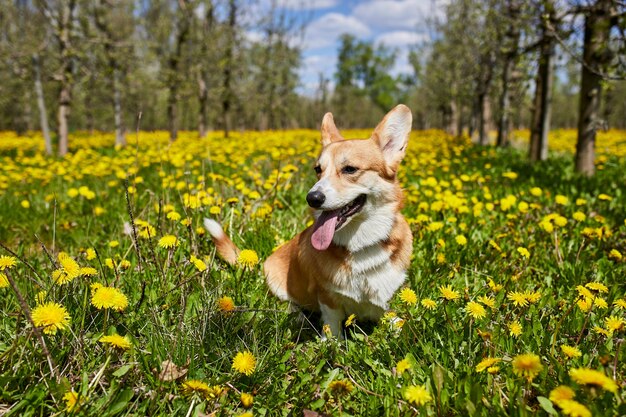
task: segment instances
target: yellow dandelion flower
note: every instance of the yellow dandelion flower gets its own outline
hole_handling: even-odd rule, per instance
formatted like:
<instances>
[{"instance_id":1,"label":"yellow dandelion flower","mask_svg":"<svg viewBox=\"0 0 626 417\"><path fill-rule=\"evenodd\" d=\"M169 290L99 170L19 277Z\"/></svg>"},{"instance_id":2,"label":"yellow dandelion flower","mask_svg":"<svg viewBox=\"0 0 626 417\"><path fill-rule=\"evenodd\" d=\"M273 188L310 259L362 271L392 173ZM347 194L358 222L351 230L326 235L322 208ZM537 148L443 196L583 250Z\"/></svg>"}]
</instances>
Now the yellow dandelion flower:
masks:
<instances>
[{"instance_id":1,"label":"yellow dandelion flower","mask_svg":"<svg viewBox=\"0 0 626 417\"><path fill-rule=\"evenodd\" d=\"M520 292L512 291L507 294L507 299L511 300L516 307L524 307L528 305L529 303L527 298L525 294Z\"/></svg>"},{"instance_id":2,"label":"yellow dandelion flower","mask_svg":"<svg viewBox=\"0 0 626 417\"><path fill-rule=\"evenodd\" d=\"M413 386L406 387L403 393L404 398L410 403L417 406L422 406L433 400L429 392L425 386L419 386L411 385Z\"/></svg>"},{"instance_id":3,"label":"yellow dandelion flower","mask_svg":"<svg viewBox=\"0 0 626 417\"><path fill-rule=\"evenodd\" d=\"M615 306L621 309L626 310L626 300L624 299L619 299L613 302L614 307Z\"/></svg>"},{"instance_id":4,"label":"yellow dandelion flower","mask_svg":"<svg viewBox=\"0 0 626 417\"><path fill-rule=\"evenodd\" d=\"M207 398L214 399L220 397L224 392L224 388L219 385L215 385L210 387L207 395L206 396Z\"/></svg>"},{"instance_id":5,"label":"yellow dandelion flower","mask_svg":"<svg viewBox=\"0 0 626 417\"><path fill-rule=\"evenodd\" d=\"M560 195L556 195L555 198L555 203L559 205L563 205L564 206L569 204L569 198L566 196Z\"/></svg>"},{"instance_id":6,"label":"yellow dandelion flower","mask_svg":"<svg viewBox=\"0 0 626 417\"><path fill-rule=\"evenodd\" d=\"M480 304L476 302L472 301L471 301L467 303L466 307L466 311L472 318L477 319L481 319L485 317L486 317L486 311L484 307Z\"/></svg>"},{"instance_id":7,"label":"yellow dandelion flower","mask_svg":"<svg viewBox=\"0 0 626 417\"><path fill-rule=\"evenodd\" d=\"M603 328L598 326L594 326L593 329L594 332L598 334L601 334L607 337L608 337L612 336L612 332L607 330Z\"/></svg>"},{"instance_id":8,"label":"yellow dandelion flower","mask_svg":"<svg viewBox=\"0 0 626 417\"><path fill-rule=\"evenodd\" d=\"M248 249L244 249L239 254L237 259L237 263L243 267L252 268L258 264L259 260L257 253L253 250Z\"/></svg>"},{"instance_id":9,"label":"yellow dandelion flower","mask_svg":"<svg viewBox=\"0 0 626 417\"><path fill-rule=\"evenodd\" d=\"M463 246L465 246L467 243L468 242L466 237L463 235L458 235L455 237L455 241L456 241L458 245Z\"/></svg>"},{"instance_id":10,"label":"yellow dandelion flower","mask_svg":"<svg viewBox=\"0 0 626 417\"><path fill-rule=\"evenodd\" d=\"M242 392L240 396L240 400L244 408L248 408L252 407L254 399L253 395L251 394Z\"/></svg>"},{"instance_id":11,"label":"yellow dandelion flower","mask_svg":"<svg viewBox=\"0 0 626 417\"><path fill-rule=\"evenodd\" d=\"M347 395L353 391L354 387L352 383L348 380L344 379L342 380L335 380L330 383L328 387L331 392L334 396Z\"/></svg>"},{"instance_id":12,"label":"yellow dandelion flower","mask_svg":"<svg viewBox=\"0 0 626 417\"><path fill-rule=\"evenodd\" d=\"M112 287L99 286L92 293L91 304L98 309L113 309L117 311L123 311L128 305L128 299L119 289Z\"/></svg>"},{"instance_id":13,"label":"yellow dandelion flower","mask_svg":"<svg viewBox=\"0 0 626 417\"><path fill-rule=\"evenodd\" d=\"M228 296L222 296L218 301L218 309L223 312L230 312L234 310L235 306L234 302L232 298Z\"/></svg>"},{"instance_id":14,"label":"yellow dandelion flower","mask_svg":"<svg viewBox=\"0 0 626 417\"><path fill-rule=\"evenodd\" d=\"M538 187L534 187L530 189L531 196L532 195L538 197L542 195L542 189Z\"/></svg>"},{"instance_id":15,"label":"yellow dandelion flower","mask_svg":"<svg viewBox=\"0 0 626 417\"><path fill-rule=\"evenodd\" d=\"M1 257L0 255L0 271L2 271L6 269L10 269L16 265L17 264L17 260L15 257L2 255Z\"/></svg>"},{"instance_id":16,"label":"yellow dandelion flower","mask_svg":"<svg viewBox=\"0 0 626 417\"><path fill-rule=\"evenodd\" d=\"M499 292L503 287L503 285L501 284L496 284L490 277L488 280L488 284L490 288L493 292Z\"/></svg>"},{"instance_id":17,"label":"yellow dandelion flower","mask_svg":"<svg viewBox=\"0 0 626 417\"><path fill-rule=\"evenodd\" d=\"M479 296L478 299L479 302L492 309L496 308L495 307L495 300L493 297L485 296Z\"/></svg>"},{"instance_id":18,"label":"yellow dandelion flower","mask_svg":"<svg viewBox=\"0 0 626 417\"><path fill-rule=\"evenodd\" d=\"M253 413L249 411L247 412L245 412L237 416L238 417L253 417Z\"/></svg>"},{"instance_id":19,"label":"yellow dandelion flower","mask_svg":"<svg viewBox=\"0 0 626 417\"><path fill-rule=\"evenodd\" d=\"M171 249L176 247L179 246L179 242L177 237L173 235L166 235L161 238L160 238L158 242L158 246L162 248Z\"/></svg>"},{"instance_id":20,"label":"yellow dandelion flower","mask_svg":"<svg viewBox=\"0 0 626 417\"><path fill-rule=\"evenodd\" d=\"M248 376L254 372L256 365L256 358L252 353L248 351L238 352L235 356L232 363L232 368L236 371L244 374Z\"/></svg>"},{"instance_id":21,"label":"yellow dandelion flower","mask_svg":"<svg viewBox=\"0 0 626 417\"><path fill-rule=\"evenodd\" d=\"M566 416L575 417L592 417L592 414L588 408L582 404L574 400L562 400L557 404L561 409L561 413Z\"/></svg>"},{"instance_id":22,"label":"yellow dandelion flower","mask_svg":"<svg viewBox=\"0 0 626 417\"><path fill-rule=\"evenodd\" d=\"M608 304L604 298L600 297L596 297L593 301L594 305L601 309L606 309L608 308Z\"/></svg>"},{"instance_id":23,"label":"yellow dandelion flower","mask_svg":"<svg viewBox=\"0 0 626 417\"><path fill-rule=\"evenodd\" d=\"M121 336L117 334L110 335L104 336L99 339L99 342L110 345L111 347L122 350L127 350L131 348L131 343L127 336Z\"/></svg>"},{"instance_id":24,"label":"yellow dandelion flower","mask_svg":"<svg viewBox=\"0 0 626 417\"><path fill-rule=\"evenodd\" d=\"M543 368L540 357L538 355L531 353L522 354L515 357L512 362L513 372L518 376L526 378L530 382L540 373Z\"/></svg>"},{"instance_id":25,"label":"yellow dandelion flower","mask_svg":"<svg viewBox=\"0 0 626 417\"><path fill-rule=\"evenodd\" d=\"M1 273L0 271L0 288L5 288L9 286L10 284L8 280L8 278L5 273Z\"/></svg>"},{"instance_id":26,"label":"yellow dandelion flower","mask_svg":"<svg viewBox=\"0 0 626 417\"><path fill-rule=\"evenodd\" d=\"M562 346L561 344L561 349L565 355L566 356L570 359L577 358L581 356L582 356L582 354L580 350L576 347L571 346L564 344Z\"/></svg>"},{"instance_id":27,"label":"yellow dandelion flower","mask_svg":"<svg viewBox=\"0 0 626 417\"><path fill-rule=\"evenodd\" d=\"M558 405L561 401L574 399L575 393L573 389L567 386L562 385L555 388L551 391L549 395L549 399L554 403Z\"/></svg>"},{"instance_id":28,"label":"yellow dandelion flower","mask_svg":"<svg viewBox=\"0 0 626 417\"><path fill-rule=\"evenodd\" d=\"M436 307L437 306L436 301L433 300L429 298L423 298L420 302L423 307L429 310L434 310Z\"/></svg>"},{"instance_id":29,"label":"yellow dandelion flower","mask_svg":"<svg viewBox=\"0 0 626 417\"><path fill-rule=\"evenodd\" d=\"M406 358L401 360L396 364L396 371L398 375L401 375L406 371L412 368L411 361L410 361Z\"/></svg>"},{"instance_id":30,"label":"yellow dandelion flower","mask_svg":"<svg viewBox=\"0 0 626 417\"><path fill-rule=\"evenodd\" d=\"M500 252L502 252L502 250L500 246L493 240L491 240L487 243L492 247L497 251Z\"/></svg>"},{"instance_id":31,"label":"yellow dandelion flower","mask_svg":"<svg viewBox=\"0 0 626 417\"><path fill-rule=\"evenodd\" d=\"M190 395L198 394L204 397L208 397L211 392L211 388L205 383L199 380L191 379L192 380L187 380L183 382L181 386L183 394L187 396L192 396Z\"/></svg>"},{"instance_id":32,"label":"yellow dandelion flower","mask_svg":"<svg viewBox=\"0 0 626 417\"><path fill-rule=\"evenodd\" d=\"M443 285L439 287L442 297L448 300L452 301L456 300L460 298L460 293L454 290L453 289L451 285L445 286L444 287Z\"/></svg>"},{"instance_id":33,"label":"yellow dandelion flower","mask_svg":"<svg viewBox=\"0 0 626 417\"><path fill-rule=\"evenodd\" d=\"M92 267L81 267L79 271L79 274L82 276L96 276L98 273L96 269Z\"/></svg>"},{"instance_id":34,"label":"yellow dandelion flower","mask_svg":"<svg viewBox=\"0 0 626 417\"><path fill-rule=\"evenodd\" d=\"M168 213L167 212L166 218L170 220L177 221L181 219L181 215L177 212L176 211L172 211Z\"/></svg>"},{"instance_id":35,"label":"yellow dandelion flower","mask_svg":"<svg viewBox=\"0 0 626 417\"><path fill-rule=\"evenodd\" d=\"M118 247L120 243L116 240L113 240L109 242L108 245L110 248L114 248Z\"/></svg>"},{"instance_id":36,"label":"yellow dandelion flower","mask_svg":"<svg viewBox=\"0 0 626 417\"><path fill-rule=\"evenodd\" d=\"M592 282L585 284L585 288L586 287L594 291L600 292L603 293L608 293L608 289L604 284L597 282Z\"/></svg>"},{"instance_id":37,"label":"yellow dandelion flower","mask_svg":"<svg viewBox=\"0 0 626 417\"><path fill-rule=\"evenodd\" d=\"M417 302L417 297L415 293L412 289L408 288L404 288L400 291L399 295L401 300L406 304L411 306L416 304Z\"/></svg>"},{"instance_id":38,"label":"yellow dandelion flower","mask_svg":"<svg viewBox=\"0 0 626 417\"><path fill-rule=\"evenodd\" d=\"M522 329L523 331L521 324L517 321L513 321L515 322L511 322L508 326L510 335L516 337L522 334Z\"/></svg>"},{"instance_id":39,"label":"yellow dandelion flower","mask_svg":"<svg viewBox=\"0 0 626 417\"><path fill-rule=\"evenodd\" d=\"M518 246L517 251L523 258L528 259L530 256L530 252L524 247L519 247Z\"/></svg>"},{"instance_id":40,"label":"yellow dandelion flower","mask_svg":"<svg viewBox=\"0 0 626 417\"><path fill-rule=\"evenodd\" d=\"M582 312L588 312L591 308L593 304L594 300L591 298L582 298L577 301L577 305Z\"/></svg>"},{"instance_id":41,"label":"yellow dandelion flower","mask_svg":"<svg viewBox=\"0 0 626 417\"><path fill-rule=\"evenodd\" d=\"M611 201L613 198L610 196L606 194L603 193L598 195L598 199L605 201Z\"/></svg>"},{"instance_id":42,"label":"yellow dandelion flower","mask_svg":"<svg viewBox=\"0 0 626 417\"><path fill-rule=\"evenodd\" d=\"M610 378L600 371L586 368L578 368L570 370L569 374L575 382L581 385L591 385L596 386L611 392L616 393L618 389L618 385Z\"/></svg>"},{"instance_id":43,"label":"yellow dandelion flower","mask_svg":"<svg viewBox=\"0 0 626 417\"><path fill-rule=\"evenodd\" d=\"M65 402L65 410L69 412L73 412L78 411L83 404L89 399L84 396L79 396L79 394L72 389L64 394L63 399Z\"/></svg>"},{"instance_id":44,"label":"yellow dandelion flower","mask_svg":"<svg viewBox=\"0 0 626 417\"><path fill-rule=\"evenodd\" d=\"M586 214L580 211L575 211L577 212L573 213L572 218L577 221L580 222L584 221L586 218Z\"/></svg>"},{"instance_id":45,"label":"yellow dandelion flower","mask_svg":"<svg viewBox=\"0 0 626 417\"><path fill-rule=\"evenodd\" d=\"M206 270L207 268L207 266L205 262L198 258L193 255L191 255L190 258L190 262L195 266L198 271L202 272Z\"/></svg>"},{"instance_id":46,"label":"yellow dandelion flower","mask_svg":"<svg viewBox=\"0 0 626 417\"><path fill-rule=\"evenodd\" d=\"M532 304L536 303L541 297L541 293L537 291L532 292L530 291L525 291L524 293L524 297L525 295L527 301Z\"/></svg>"},{"instance_id":47,"label":"yellow dandelion flower","mask_svg":"<svg viewBox=\"0 0 626 417\"><path fill-rule=\"evenodd\" d=\"M31 313L31 317L36 327L43 327L43 333L52 335L56 334L58 330L63 330L69 327L70 320L71 318L65 307L60 304L53 302L49 302L44 304L36 306Z\"/></svg>"},{"instance_id":48,"label":"yellow dandelion flower","mask_svg":"<svg viewBox=\"0 0 626 417\"><path fill-rule=\"evenodd\" d=\"M501 361L501 360L502 359L498 358L487 357L482 360L476 365L476 372L482 372L487 369L493 366Z\"/></svg>"},{"instance_id":49,"label":"yellow dandelion flower","mask_svg":"<svg viewBox=\"0 0 626 417\"><path fill-rule=\"evenodd\" d=\"M351 314L346 320L345 322L345 326L348 327L352 325L355 322L356 316L355 314Z\"/></svg>"},{"instance_id":50,"label":"yellow dandelion flower","mask_svg":"<svg viewBox=\"0 0 626 417\"><path fill-rule=\"evenodd\" d=\"M623 257L623 256L619 251L615 249L611 249L611 250L608 255L609 259L616 261L621 261Z\"/></svg>"},{"instance_id":51,"label":"yellow dandelion flower","mask_svg":"<svg viewBox=\"0 0 626 417\"><path fill-rule=\"evenodd\" d=\"M618 331L623 329L626 322L623 318L614 316L610 316L605 318L605 325L607 329L611 332Z\"/></svg>"},{"instance_id":52,"label":"yellow dandelion flower","mask_svg":"<svg viewBox=\"0 0 626 417\"><path fill-rule=\"evenodd\" d=\"M88 260L92 260L96 258L97 256L95 250L92 248L88 248L85 253L87 261Z\"/></svg>"}]
</instances>

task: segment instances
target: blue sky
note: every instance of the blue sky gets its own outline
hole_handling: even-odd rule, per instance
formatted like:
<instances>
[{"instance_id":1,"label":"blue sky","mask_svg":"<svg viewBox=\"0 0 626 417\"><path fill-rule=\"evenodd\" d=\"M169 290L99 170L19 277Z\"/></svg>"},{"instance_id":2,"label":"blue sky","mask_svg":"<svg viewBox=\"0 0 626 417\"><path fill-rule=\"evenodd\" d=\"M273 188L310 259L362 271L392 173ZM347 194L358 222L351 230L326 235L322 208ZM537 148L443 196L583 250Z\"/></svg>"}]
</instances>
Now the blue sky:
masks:
<instances>
[{"instance_id":1,"label":"blue sky","mask_svg":"<svg viewBox=\"0 0 626 417\"><path fill-rule=\"evenodd\" d=\"M360 39L371 41L377 44L383 44L398 49L398 57L393 74L412 72L407 59L409 46L421 43L430 39L428 22L435 18L440 12L444 0L352 0L348 1L328 0L281 0L277 3L294 13L302 13L308 22L303 39L299 41L303 52L302 60L300 92L309 95L313 95L318 85L320 72L333 83L333 74L335 70L339 36L344 33L349 33Z\"/></svg>"}]
</instances>

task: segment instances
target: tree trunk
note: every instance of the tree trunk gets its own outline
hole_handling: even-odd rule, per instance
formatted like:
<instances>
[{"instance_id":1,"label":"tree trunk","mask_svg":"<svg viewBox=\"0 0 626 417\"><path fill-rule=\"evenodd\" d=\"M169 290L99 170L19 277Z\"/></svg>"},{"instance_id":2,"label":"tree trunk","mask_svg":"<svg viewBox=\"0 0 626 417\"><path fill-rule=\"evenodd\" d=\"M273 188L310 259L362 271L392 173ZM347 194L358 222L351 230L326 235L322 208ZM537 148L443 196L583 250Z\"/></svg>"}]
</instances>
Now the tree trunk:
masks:
<instances>
[{"instance_id":1,"label":"tree trunk","mask_svg":"<svg viewBox=\"0 0 626 417\"><path fill-rule=\"evenodd\" d=\"M229 7L228 30L228 36L225 54L223 74L222 114L224 135L228 139L231 126L231 112L233 96L231 81L233 65L233 61L236 25L237 9L236 0L229 0Z\"/></svg>"},{"instance_id":2,"label":"tree trunk","mask_svg":"<svg viewBox=\"0 0 626 417\"><path fill-rule=\"evenodd\" d=\"M117 67L117 63L115 63L113 67L112 82L113 93L114 115L114 121L115 125L116 137L115 142L116 146L126 146L126 139L123 125L122 116L121 93L119 78L119 70Z\"/></svg>"},{"instance_id":3,"label":"tree trunk","mask_svg":"<svg viewBox=\"0 0 626 417\"><path fill-rule=\"evenodd\" d=\"M169 91L167 110L168 123L168 127L170 134L170 141L172 142L177 139L177 127L178 123L177 116L177 93L175 85L171 85Z\"/></svg>"},{"instance_id":4,"label":"tree trunk","mask_svg":"<svg viewBox=\"0 0 626 417\"><path fill-rule=\"evenodd\" d=\"M68 139L69 131L68 123L71 101L71 89L72 67L70 44L70 34L75 4L75 0L71 0L66 2L62 2L58 26L59 49L61 61L61 71L59 75L60 82L60 86L58 98L58 124L57 128L59 145L58 149L60 157L66 155L69 149Z\"/></svg>"},{"instance_id":5,"label":"tree trunk","mask_svg":"<svg viewBox=\"0 0 626 417\"><path fill-rule=\"evenodd\" d=\"M477 98L478 102L477 104L478 132L478 145L489 145L489 140L488 135L486 129L486 105L487 93L480 92Z\"/></svg>"},{"instance_id":6,"label":"tree trunk","mask_svg":"<svg viewBox=\"0 0 626 417\"><path fill-rule=\"evenodd\" d=\"M41 74L39 57L36 54L32 56L32 60L34 72L35 84L35 90L40 117L40 125L44 139L46 155L52 155L53 152L52 147L52 143L49 129L47 113L41 79Z\"/></svg>"},{"instance_id":7,"label":"tree trunk","mask_svg":"<svg viewBox=\"0 0 626 417\"><path fill-rule=\"evenodd\" d=\"M512 81L511 77L517 63L520 33L519 26L519 7L515 0L508 0L506 12L508 21L508 27L505 37L505 41L507 48L504 58L504 63L502 71L502 89L499 101L500 113L498 123L497 146L509 146L510 117L511 109L510 103L511 99L511 90L510 85Z\"/></svg>"},{"instance_id":8,"label":"tree trunk","mask_svg":"<svg viewBox=\"0 0 626 417\"><path fill-rule=\"evenodd\" d=\"M198 125L198 129L199 137L202 138L206 137L207 131L207 114L208 92L206 82L206 71L201 69L198 78L198 98L199 102Z\"/></svg>"},{"instance_id":9,"label":"tree trunk","mask_svg":"<svg viewBox=\"0 0 626 417\"><path fill-rule=\"evenodd\" d=\"M611 27L611 18L610 14L611 0L599 0L586 15L584 37L582 74L581 81L578 132L575 161L575 171L591 177L595 172L595 143L596 131L600 125L599 110L602 88L601 84L603 79L601 72L608 59L608 43Z\"/></svg>"},{"instance_id":10,"label":"tree trunk","mask_svg":"<svg viewBox=\"0 0 626 417\"><path fill-rule=\"evenodd\" d=\"M535 94L531 125L531 133L529 155L531 162L543 161L547 159L548 155L548 136L550 127L553 74L553 65L554 43L552 37L546 38L544 34L544 41L541 46L539 62L535 83Z\"/></svg>"}]
</instances>

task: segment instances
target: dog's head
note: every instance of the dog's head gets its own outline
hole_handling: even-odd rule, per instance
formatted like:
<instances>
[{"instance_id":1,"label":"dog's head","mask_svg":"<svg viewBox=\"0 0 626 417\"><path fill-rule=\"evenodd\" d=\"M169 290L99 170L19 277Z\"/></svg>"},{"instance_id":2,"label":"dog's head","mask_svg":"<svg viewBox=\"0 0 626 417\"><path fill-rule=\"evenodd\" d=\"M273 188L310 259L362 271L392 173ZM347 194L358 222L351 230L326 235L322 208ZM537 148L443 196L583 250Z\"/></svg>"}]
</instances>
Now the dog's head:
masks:
<instances>
[{"instance_id":1,"label":"dog's head","mask_svg":"<svg viewBox=\"0 0 626 417\"><path fill-rule=\"evenodd\" d=\"M366 140L345 140L336 128L331 112L325 115L321 127L323 148L314 168L319 179L307 195L307 201L310 206L318 211L311 240L314 247L319 250L326 250L333 240L351 249L348 240L354 241L356 232L365 232L369 227L373 227L372 240L382 234L388 234L401 199L401 193L396 180L396 173L399 165L405 154L412 123L411 109L404 105L398 105L387 114L375 129L371 137ZM359 242L356 246L363 247L370 239L360 239L356 237Z\"/></svg>"}]
</instances>

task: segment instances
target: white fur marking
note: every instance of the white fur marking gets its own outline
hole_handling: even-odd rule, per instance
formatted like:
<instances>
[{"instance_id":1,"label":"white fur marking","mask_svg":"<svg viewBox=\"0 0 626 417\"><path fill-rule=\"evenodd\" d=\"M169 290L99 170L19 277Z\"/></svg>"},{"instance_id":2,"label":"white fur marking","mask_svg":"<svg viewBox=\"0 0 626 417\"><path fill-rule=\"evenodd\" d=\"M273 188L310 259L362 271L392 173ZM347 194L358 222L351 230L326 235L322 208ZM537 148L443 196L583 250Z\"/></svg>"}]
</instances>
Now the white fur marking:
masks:
<instances>
[{"instance_id":1,"label":"white fur marking","mask_svg":"<svg viewBox=\"0 0 626 417\"><path fill-rule=\"evenodd\" d=\"M322 317L322 322L329 325L332 335L336 336L340 339L343 339L342 328L342 324L345 314L343 310L337 309L333 309L326 305L327 304L320 303L320 309ZM322 340L327 339L323 333Z\"/></svg>"},{"instance_id":2,"label":"white fur marking","mask_svg":"<svg viewBox=\"0 0 626 417\"><path fill-rule=\"evenodd\" d=\"M213 238L217 238L218 239L223 237L224 233L223 229L219 223L214 220L205 217L204 222L204 226L205 228Z\"/></svg>"}]
</instances>

